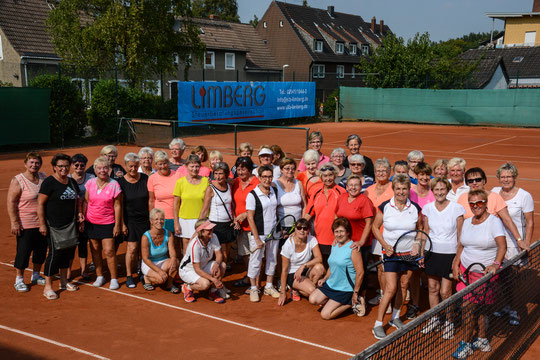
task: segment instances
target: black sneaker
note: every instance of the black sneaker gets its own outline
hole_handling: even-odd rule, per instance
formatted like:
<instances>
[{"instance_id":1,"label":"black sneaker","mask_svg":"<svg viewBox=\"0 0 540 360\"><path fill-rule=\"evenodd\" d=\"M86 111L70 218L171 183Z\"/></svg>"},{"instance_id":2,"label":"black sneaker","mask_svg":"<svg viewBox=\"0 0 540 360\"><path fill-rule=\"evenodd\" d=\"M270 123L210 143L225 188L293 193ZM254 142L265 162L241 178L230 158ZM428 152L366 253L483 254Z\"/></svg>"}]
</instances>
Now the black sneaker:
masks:
<instances>
[{"instance_id":1,"label":"black sneaker","mask_svg":"<svg viewBox=\"0 0 540 360\"><path fill-rule=\"evenodd\" d=\"M135 282L134 281L132 276L127 276L126 281L126 286L129 288L135 288L136 286Z\"/></svg>"},{"instance_id":2,"label":"black sneaker","mask_svg":"<svg viewBox=\"0 0 540 360\"><path fill-rule=\"evenodd\" d=\"M412 304L408 304L408 309L406 313L406 318L409 319L413 319L417 317L419 311L419 307Z\"/></svg>"}]
</instances>

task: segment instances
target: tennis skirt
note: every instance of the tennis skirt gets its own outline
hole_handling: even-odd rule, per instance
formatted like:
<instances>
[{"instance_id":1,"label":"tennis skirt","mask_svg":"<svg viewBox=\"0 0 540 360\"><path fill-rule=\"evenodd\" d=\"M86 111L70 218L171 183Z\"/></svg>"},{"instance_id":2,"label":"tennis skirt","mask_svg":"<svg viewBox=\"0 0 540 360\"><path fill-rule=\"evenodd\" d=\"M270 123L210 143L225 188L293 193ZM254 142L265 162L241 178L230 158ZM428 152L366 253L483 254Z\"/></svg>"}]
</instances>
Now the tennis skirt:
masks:
<instances>
[{"instance_id":1,"label":"tennis skirt","mask_svg":"<svg viewBox=\"0 0 540 360\"><path fill-rule=\"evenodd\" d=\"M416 264L403 261L387 261L389 262L384 262L384 271L387 272L393 272L397 273L402 272L418 270L419 266ZM383 254L383 259L388 259L389 257Z\"/></svg>"},{"instance_id":2,"label":"tennis skirt","mask_svg":"<svg viewBox=\"0 0 540 360\"><path fill-rule=\"evenodd\" d=\"M287 276L287 284L291 289L293 288L294 278L295 272L291 273L290 272ZM311 268L305 268L302 273L301 275L308 278Z\"/></svg>"},{"instance_id":3,"label":"tennis skirt","mask_svg":"<svg viewBox=\"0 0 540 360\"><path fill-rule=\"evenodd\" d=\"M487 282L477 288L472 292L464 296L463 299L464 299L477 304L481 304L490 305L494 303L496 299L497 287L499 275L493 277ZM485 275L483 273L469 272L469 285L480 279ZM466 286L462 281L458 281L456 288L458 292L466 287ZM466 269L463 265L460 265L460 269L461 273L465 273Z\"/></svg>"},{"instance_id":4,"label":"tennis skirt","mask_svg":"<svg viewBox=\"0 0 540 360\"><path fill-rule=\"evenodd\" d=\"M127 242L140 242L143 235L146 231L150 229L150 223L147 218L146 220L142 221L132 221L127 224L128 232L127 237L126 235L125 239Z\"/></svg>"},{"instance_id":5,"label":"tennis skirt","mask_svg":"<svg viewBox=\"0 0 540 360\"><path fill-rule=\"evenodd\" d=\"M215 233L218 238L220 244L226 244L235 241L234 227L231 222L212 222L217 225L213 228L213 232Z\"/></svg>"},{"instance_id":6,"label":"tennis skirt","mask_svg":"<svg viewBox=\"0 0 540 360\"><path fill-rule=\"evenodd\" d=\"M346 292L332 289L328 286L326 282L322 285L322 286L318 288L322 293L330 299L335 301L343 305L352 305L352 300L353 292Z\"/></svg>"},{"instance_id":7,"label":"tennis skirt","mask_svg":"<svg viewBox=\"0 0 540 360\"><path fill-rule=\"evenodd\" d=\"M98 224L94 224L88 221L87 221L85 225L86 231L87 229L88 238L91 239L99 240L113 238L113 231L115 223L103 225Z\"/></svg>"},{"instance_id":8,"label":"tennis skirt","mask_svg":"<svg viewBox=\"0 0 540 360\"><path fill-rule=\"evenodd\" d=\"M425 273L428 275L441 277L446 279L451 280L450 275L452 272L452 264L456 254L451 254L431 253L430 256L425 259Z\"/></svg>"}]
</instances>

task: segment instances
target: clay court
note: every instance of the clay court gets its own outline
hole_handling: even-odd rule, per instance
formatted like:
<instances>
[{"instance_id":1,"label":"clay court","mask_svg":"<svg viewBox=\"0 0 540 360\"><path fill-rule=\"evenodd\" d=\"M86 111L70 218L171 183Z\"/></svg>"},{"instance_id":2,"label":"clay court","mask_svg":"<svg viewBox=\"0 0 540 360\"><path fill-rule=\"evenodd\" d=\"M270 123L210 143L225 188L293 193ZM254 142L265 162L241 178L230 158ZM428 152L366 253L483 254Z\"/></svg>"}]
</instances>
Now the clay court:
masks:
<instances>
[{"instance_id":1,"label":"clay court","mask_svg":"<svg viewBox=\"0 0 540 360\"><path fill-rule=\"evenodd\" d=\"M309 359L343 359L351 357L376 341L371 333L376 314L375 308L368 308L368 315L361 319L350 312L333 321L324 321L306 299L279 307L274 299L264 295L260 303L251 303L243 288L233 288L232 283L245 275L238 265L225 280L226 286L232 290L232 298L222 305L213 303L203 295L193 304L186 304L181 295L174 295L160 289L147 293L139 283L136 289L127 289L124 284L125 276L120 272L121 290L109 291L107 283L102 289L83 284L78 292L61 292L58 301L48 301L42 295L42 287L34 285L29 293L18 294L13 288L15 272L12 266L15 254L15 237L9 234L9 219L4 205L0 209L0 225L5 234L0 239L0 278L2 307L0 321L0 358L11 359L109 358L114 359L141 358L188 358L251 359L256 358ZM519 170L518 185L531 193L535 201L540 199L540 129L442 126L360 122L324 123L301 125L322 132L324 136L323 152L328 155L334 147L344 147L347 135L357 133L364 139L361 153L375 160L384 156L392 162L405 158L410 150L417 149L425 153L425 160L431 164L438 158L464 157L468 167L481 166L488 175L487 190L499 185L494 171L506 161L513 161ZM256 148L263 144L278 144L297 159L305 148L305 132L286 130L262 130L239 133L239 142L250 141ZM12 177L23 170L24 153L0 154L0 200L5 205L8 186ZM225 161L230 163L234 160L233 136L226 134L184 138L189 146L204 145L210 150L219 148L225 155ZM99 154L101 146L65 149L68 154L85 153L91 161ZM524 359L540 359L540 343L538 339L525 354ZM44 158L43 172L51 173L50 159L57 151L42 151ZM118 164L128 151L138 151L138 147L119 146ZM79 278L78 262L74 261L75 280ZM536 226L534 239L540 238L540 226ZM119 255L121 264L125 250L121 245ZM535 221L540 222L540 210L536 210ZM428 309L425 301L421 310ZM534 204L540 209L540 200Z\"/></svg>"}]
</instances>

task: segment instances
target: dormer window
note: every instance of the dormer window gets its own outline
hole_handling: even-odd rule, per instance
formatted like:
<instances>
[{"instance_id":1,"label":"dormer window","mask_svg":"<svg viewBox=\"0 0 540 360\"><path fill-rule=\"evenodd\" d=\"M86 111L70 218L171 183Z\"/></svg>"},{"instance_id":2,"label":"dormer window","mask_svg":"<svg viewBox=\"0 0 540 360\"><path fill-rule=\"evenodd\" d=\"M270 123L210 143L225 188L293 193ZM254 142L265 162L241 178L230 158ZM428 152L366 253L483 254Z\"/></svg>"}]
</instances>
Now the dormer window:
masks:
<instances>
[{"instance_id":1,"label":"dormer window","mask_svg":"<svg viewBox=\"0 0 540 360\"><path fill-rule=\"evenodd\" d=\"M362 45L362 54L367 56L368 54L369 56L369 52L370 48L369 45Z\"/></svg>"},{"instance_id":2,"label":"dormer window","mask_svg":"<svg viewBox=\"0 0 540 360\"><path fill-rule=\"evenodd\" d=\"M353 55L357 55L357 45L355 44L351 44L350 49L350 54Z\"/></svg>"},{"instance_id":3,"label":"dormer window","mask_svg":"<svg viewBox=\"0 0 540 360\"><path fill-rule=\"evenodd\" d=\"M315 40L315 50L313 51L318 52L323 52L323 42L320 40Z\"/></svg>"},{"instance_id":4,"label":"dormer window","mask_svg":"<svg viewBox=\"0 0 540 360\"><path fill-rule=\"evenodd\" d=\"M267 28L267 23L265 20L263 23L263 27L266 28Z\"/></svg>"},{"instance_id":5,"label":"dormer window","mask_svg":"<svg viewBox=\"0 0 540 360\"><path fill-rule=\"evenodd\" d=\"M284 26L283 20L280 20L279 22L279 26L282 27Z\"/></svg>"},{"instance_id":6,"label":"dormer window","mask_svg":"<svg viewBox=\"0 0 540 360\"><path fill-rule=\"evenodd\" d=\"M339 42L336 42L336 46L335 48L336 54L343 54L344 52L344 44Z\"/></svg>"}]
</instances>

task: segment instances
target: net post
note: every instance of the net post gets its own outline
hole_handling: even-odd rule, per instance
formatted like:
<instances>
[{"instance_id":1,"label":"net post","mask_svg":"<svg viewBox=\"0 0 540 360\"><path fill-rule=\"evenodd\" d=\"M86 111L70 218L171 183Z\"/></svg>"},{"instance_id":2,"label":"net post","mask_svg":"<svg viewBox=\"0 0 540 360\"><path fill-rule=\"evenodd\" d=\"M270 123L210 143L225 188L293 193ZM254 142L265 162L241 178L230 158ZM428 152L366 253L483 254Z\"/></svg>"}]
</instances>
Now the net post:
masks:
<instances>
[{"instance_id":1,"label":"net post","mask_svg":"<svg viewBox=\"0 0 540 360\"><path fill-rule=\"evenodd\" d=\"M310 128L306 128L306 152L309 148L309 134Z\"/></svg>"},{"instance_id":2,"label":"net post","mask_svg":"<svg viewBox=\"0 0 540 360\"><path fill-rule=\"evenodd\" d=\"M239 155L237 153L238 146L237 148L237 126L239 125L235 124L234 127L234 152L235 156Z\"/></svg>"}]
</instances>

